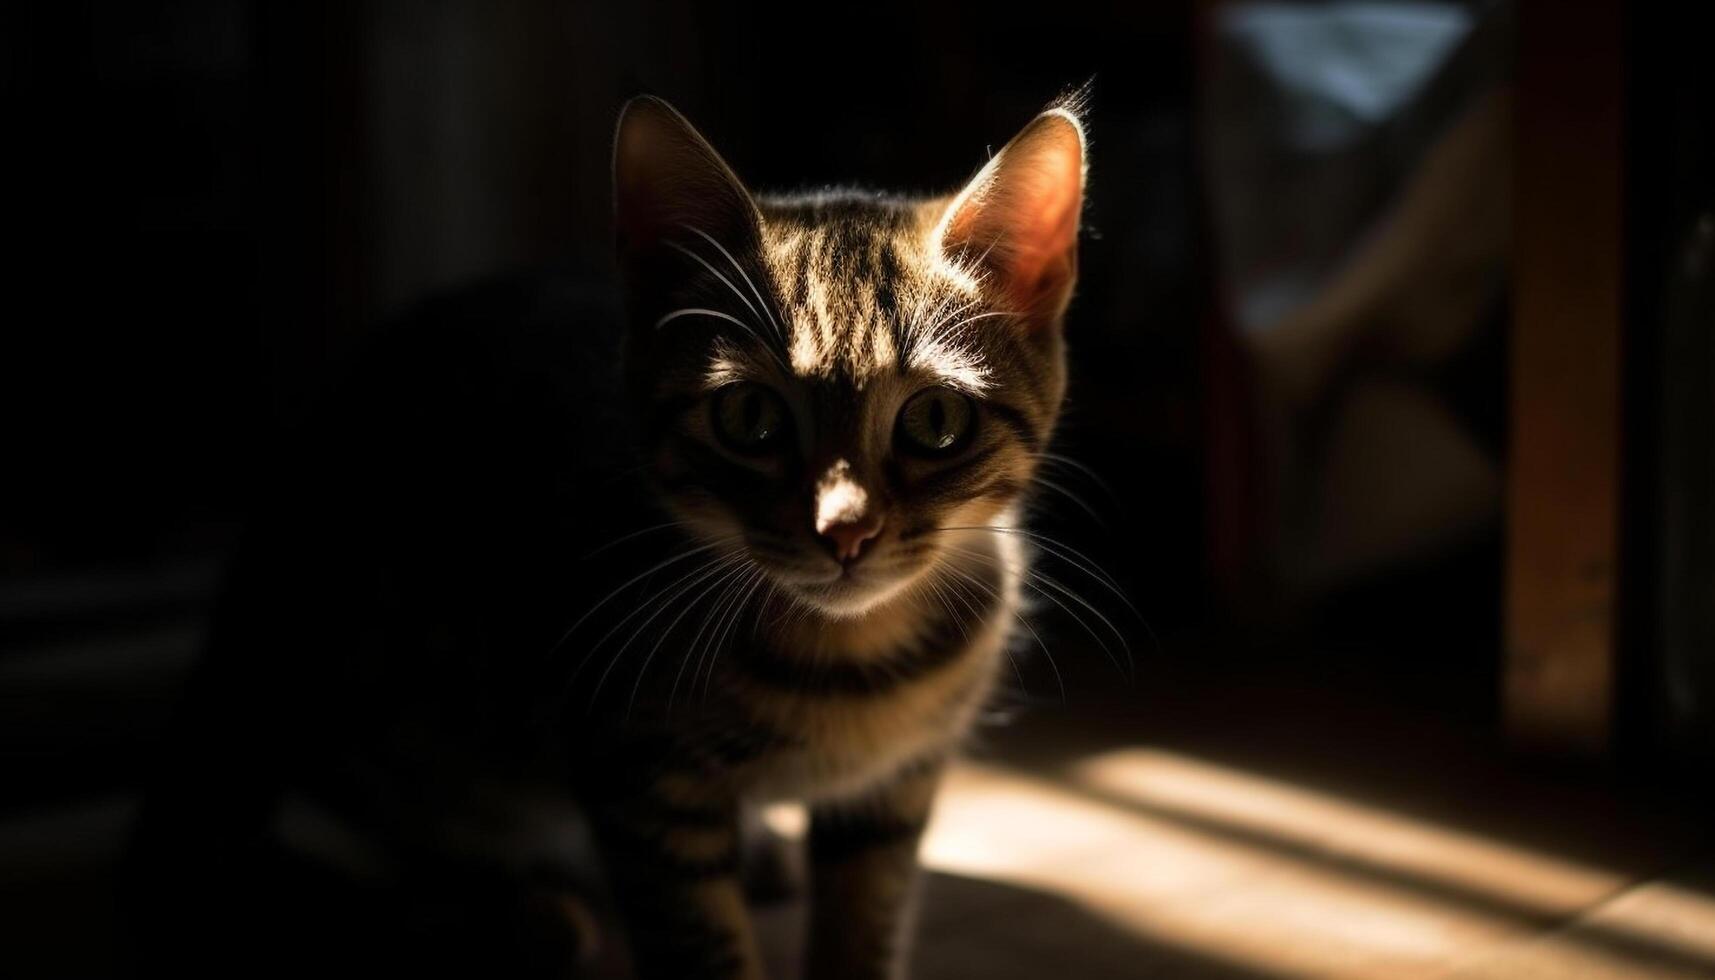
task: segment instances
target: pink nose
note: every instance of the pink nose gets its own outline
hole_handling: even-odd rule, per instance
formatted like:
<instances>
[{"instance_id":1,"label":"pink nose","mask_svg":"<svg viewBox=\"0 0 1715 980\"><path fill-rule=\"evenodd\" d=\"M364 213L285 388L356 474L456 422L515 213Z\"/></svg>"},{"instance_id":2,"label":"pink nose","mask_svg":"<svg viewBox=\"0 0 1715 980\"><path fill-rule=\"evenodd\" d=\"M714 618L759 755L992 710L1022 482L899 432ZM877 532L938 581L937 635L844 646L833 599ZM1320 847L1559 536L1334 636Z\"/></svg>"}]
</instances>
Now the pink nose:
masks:
<instances>
[{"instance_id":1,"label":"pink nose","mask_svg":"<svg viewBox=\"0 0 1715 980\"><path fill-rule=\"evenodd\" d=\"M867 543L879 535L882 528L881 516L871 514L851 522L832 523L818 532L836 559L845 564L853 563L863 552Z\"/></svg>"}]
</instances>

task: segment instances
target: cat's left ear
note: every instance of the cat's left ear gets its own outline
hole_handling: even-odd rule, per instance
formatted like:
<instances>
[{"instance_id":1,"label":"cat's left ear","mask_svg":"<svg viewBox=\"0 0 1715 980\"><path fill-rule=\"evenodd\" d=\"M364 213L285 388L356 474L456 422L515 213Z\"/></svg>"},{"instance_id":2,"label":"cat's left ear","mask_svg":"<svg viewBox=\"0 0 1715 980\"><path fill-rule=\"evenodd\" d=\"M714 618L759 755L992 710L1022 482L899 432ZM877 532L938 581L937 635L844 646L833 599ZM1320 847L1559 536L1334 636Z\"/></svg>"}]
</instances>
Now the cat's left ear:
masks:
<instances>
[{"instance_id":1,"label":"cat's left ear","mask_svg":"<svg viewBox=\"0 0 1715 980\"><path fill-rule=\"evenodd\" d=\"M982 274L1036 327L1058 325L1076 280L1078 235L1083 201L1086 162L1084 125L1072 104L1045 110L1003 147L949 203L935 231L935 245L948 260Z\"/></svg>"},{"instance_id":2,"label":"cat's left ear","mask_svg":"<svg viewBox=\"0 0 1715 980\"><path fill-rule=\"evenodd\" d=\"M614 162L616 228L621 256L627 259L646 253L664 242L686 241L699 231L736 250L755 244L761 217L752 197L726 162L680 113L664 101L647 95L632 99L622 110L615 139Z\"/></svg>"}]
</instances>

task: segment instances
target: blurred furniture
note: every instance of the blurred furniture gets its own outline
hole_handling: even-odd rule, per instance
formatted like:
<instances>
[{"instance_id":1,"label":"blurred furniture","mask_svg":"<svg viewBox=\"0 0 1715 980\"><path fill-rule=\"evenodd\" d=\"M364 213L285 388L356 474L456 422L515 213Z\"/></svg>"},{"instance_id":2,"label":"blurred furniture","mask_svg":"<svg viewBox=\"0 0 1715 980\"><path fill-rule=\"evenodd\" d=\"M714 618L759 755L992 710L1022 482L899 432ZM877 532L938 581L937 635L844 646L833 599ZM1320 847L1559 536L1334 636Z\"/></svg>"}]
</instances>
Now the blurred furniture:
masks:
<instances>
[{"instance_id":1,"label":"blurred furniture","mask_svg":"<svg viewBox=\"0 0 1715 980\"><path fill-rule=\"evenodd\" d=\"M1218 522L1255 521L1250 572L1269 601L1288 610L1314 603L1356 582L1459 549L1496 526L1500 507L1499 336L1509 247L1508 17L1504 5L1429 0L1409 3L1225 3L1209 10L1211 61L1203 118L1219 304L1246 370L1252 427L1250 513L1220 514Z\"/></svg>"},{"instance_id":2,"label":"blurred furniture","mask_svg":"<svg viewBox=\"0 0 1715 980\"><path fill-rule=\"evenodd\" d=\"M1205 92L1202 119L1217 294L1206 347L1208 536L1213 577L1229 604L1276 631L1319 605L1335 618L1356 615L1351 588L1423 565L1474 536L1503 570L1490 602L1500 617L1489 633L1446 575L1415 597L1414 616L1467 618L1471 644L1500 647L1489 668L1499 728L1520 751L1636 761L1715 757L1715 305L1715 157L1710 150L1715 91L1705 53L1708 11L1634 14L1614 0L1470 2L1202 5Z\"/></svg>"},{"instance_id":3,"label":"blurred furniture","mask_svg":"<svg viewBox=\"0 0 1715 980\"><path fill-rule=\"evenodd\" d=\"M1710 14L1689 8L1646 16L1625 10L1617 0L1519 4L1516 262L1511 369L1512 454L1508 476L1505 725L1514 743L1531 749L1616 757L1634 769L1715 759L1715 259L1715 87L1706 56Z\"/></svg>"},{"instance_id":4,"label":"blurred furniture","mask_svg":"<svg viewBox=\"0 0 1715 980\"><path fill-rule=\"evenodd\" d=\"M1511 455L1508 472L1504 710L1506 730L1518 743L1588 754L1605 752L1612 730L1620 564L1622 273L1624 263L1622 157L1624 88L1621 8L1617 0L1583 0L1571 3L1523 3L1519 15L1515 224L1518 246L1514 278L1511 368Z\"/></svg>"}]
</instances>

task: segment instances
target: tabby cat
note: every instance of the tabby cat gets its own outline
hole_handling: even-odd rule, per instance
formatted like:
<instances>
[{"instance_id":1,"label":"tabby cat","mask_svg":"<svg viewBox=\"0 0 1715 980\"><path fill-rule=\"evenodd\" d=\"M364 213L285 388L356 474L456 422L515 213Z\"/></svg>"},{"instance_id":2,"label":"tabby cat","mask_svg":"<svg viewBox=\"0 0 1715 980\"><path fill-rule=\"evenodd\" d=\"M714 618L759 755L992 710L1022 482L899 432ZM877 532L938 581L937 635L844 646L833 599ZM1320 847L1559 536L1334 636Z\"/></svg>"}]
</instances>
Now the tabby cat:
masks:
<instances>
[{"instance_id":1,"label":"tabby cat","mask_svg":"<svg viewBox=\"0 0 1715 980\"><path fill-rule=\"evenodd\" d=\"M569 288L501 289L429 309L355 371L283 466L274 501L241 552L205 665L142 821L137 868L143 961L158 968L342 965L497 973L576 971L578 959L511 949L525 921L564 919L566 892L583 891L566 806L589 828L640 977L758 977L764 974L740 879L741 812L764 801L803 800L810 806L811 926L806 975L819 980L904 975L916 850L942 772L994 690L1017 619L1026 555L1017 521L1064 396L1062 322L1075 281L1085 166L1084 136L1075 99L1051 105L951 196L921 199L852 191L757 197L677 111L647 96L624 108L614 153L622 314Z\"/></svg>"}]
</instances>

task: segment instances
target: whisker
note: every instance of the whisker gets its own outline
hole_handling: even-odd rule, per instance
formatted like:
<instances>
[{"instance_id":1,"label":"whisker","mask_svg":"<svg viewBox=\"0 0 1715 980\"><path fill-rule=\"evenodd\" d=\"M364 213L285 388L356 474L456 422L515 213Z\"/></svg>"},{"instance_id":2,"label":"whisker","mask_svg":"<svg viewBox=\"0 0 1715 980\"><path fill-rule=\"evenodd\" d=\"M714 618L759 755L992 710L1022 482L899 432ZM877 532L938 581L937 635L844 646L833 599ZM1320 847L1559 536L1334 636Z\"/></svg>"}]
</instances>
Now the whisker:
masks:
<instances>
[{"instance_id":1,"label":"whisker","mask_svg":"<svg viewBox=\"0 0 1715 980\"><path fill-rule=\"evenodd\" d=\"M592 558L623 543L654 532L669 528L688 526L686 522L674 520L661 523L626 534L607 543L589 552L583 556L584 560Z\"/></svg>"},{"instance_id":2,"label":"whisker","mask_svg":"<svg viewBox=\"0 0 1715 980\"><path fill-rule=\"evenodd\" d=\"M1104 614L1073 590L1049 576L1031 568L1027 573L1027 583L1035 587L1034 582L1040 581L1074 601L1100 620L1113 634L1125 653L1128 667L1122 671L1130 679L1135 679L1136 665L1132 652L1122 633ZM1074 612L1055 600L1057 604L1088 630L1112 660L1112 653L1096 634ZM1114 660L1115 669L1120 669L1118 662Z\"/></svg>"},{"instance_id":3,"label":"whisker","mask_svg":"<svg viewBox=\"0 0 1715 980\"><path fill-rule=\"evenodd\" d=\"M790 369L774 344L770 343L754 325L721 311L705 308L681 308L665 315L656 322L655 328L660 329L668 323L685 316L708 316L732 323L743 329L760 344L773 359L786 371L790 374Z\"/></svg>"},{"instance_id":4,"label":"whisker","mask_svg":"<svg viewBox=\"0 0 1715 980\"><path fill-rule=\"evenodd\" d=\"M920 352L935 346L945 335L950 321L977 306L977 301L971 300L960 304L943 314L939 313L933 321L925 324L915 332L913 348Z\"/></svg>"},{"instance_id":5,"label":"whisker","mask_svg":"<svg viewBox=\"0 0 1715 980\"><path fill-rule=\"evenodd\" d=\"M954 596L970 613L973 621L979 621L981 616L956 582L948 581L944 582L938 581L936 576L930 576L923 581L954 620L966 642L970 642L970 634L944 597L943 593ZM1028 698L1030 693L1019 664L1009 645L1003 641L1002 650L1005 654L1019 684L1020 691Z\"/></svg>"},{"instance_id":6,"label":"whisker","mask_svg":"<svg viewBox=\"0 0 1715 980\"><path fill-rule=\"evenodd\" d=\"M1060 454L1047 451L1038 451L1033 454L1036 459L1049 463L1068 467L1074 470L1097 486L1111 500L1118 503L1120 498L1117 493L1107 481L1091 467L1073 458Z\"/></svg>"},{"instance_id":7,"label":"whisker","mask_svg":"<svg viewBox=\"0 0 1715 980\"><path fill-rule=\"evenodd\" d=\"M962 638L968 643L971 637L964 621L953 609L946 597L946 592L931 574L910 586L909 593L920 598L926 594L939 605L959 630ZM974 610L969 610L975 619Z\"/></svg>"},{"instance_id":8,"label":"whisker","mask_svg":"<svg viewBox=\"0 0 1715 980\"><path fill-rule=\"evenodd\" d=\"M691 570L681 575L644 599L634 608L608 629L587 652L592 653L605 645L608 640L631 620L649 609L655 601L681 584L696 576L702 576L704 572L718 570L725 567L735 560L736 552L730 552L724 555L709 559Z\"/></svg>"},{"instance_id":9,"label":"whisker","mask_svg":"<svg viewBox=\"0 0 1715 980\"><path fill-rule=\"evenodd\" d=\"M1106 528L1108 523L1091 505L1082 498L1063 485L1057 482L1050 480L1038 473L1032 481L1061 494L1079 507L1099 525Z\"/></svg>"},{"instance_id":10,"label":"whisker","mask_svg":"<svg viewBox=\"0 0 1715 980\"><path fill-rule=\"evenodd\" d=\"M701 229L688 225L682 226L701 237L721 253L744 280L783 343L785 342L785 332L781 323L773 314L772 305L766 301L745 269L722 244Z\"/></svg>"},{"instance_id":11,"label":"whisker","mask_svg":"<svg viewBox=\"0 0 1715 980\"><path fill-rule=\"evenodd\" d=\"M977 306L980 302L977 298L960 297L956 294L949 294L930 316L926 318L923 325L925 330L931 333L938 330L948 321ZM954 306L953 301L957 299L963 299Z\"/></svg>"},{"instance_id":12,"label":"whisker","mask_svg":"<svg viewBox=\"0 0 1715 980\"><path fill-rule=\"evenodd\" d=\"M669 566L685 559L712 549L722 547L737 539L737 535L727 535L704 544L687 550L662 561L631 578L609 593L588 610L564 632L560 638L543 656L548 656L555 652L592 616L621 593L642 580Z\"/></svg>"},{"instance_id":13,"label":"whisker","mask_svg":"<svg viewBox=\"0 0 1715 980\"><path fill-rule=\"evenodd\" d=\"M703 698L706 700L712 688L719 656L733 629L742 617L744 608L762 581L762 571L758 568L751 578L749 586L735 602L725 628L711 647L708 669L705 677Z\"/></svg>"},{"instance_id":14,"label":"whisker","mask_svg":"<svg viewBox=\"0 0 1715 980\"><path fill-rule=\"evenodd\" d=\"M1018 570L1022 583L1033 591L1052 602L1082 627L1103 651L1116 670L1129 679L1135 679L1135 662L1123 635L1106 616L1069 588L1033 568L1026 567ZM1110 648L1099 634L1074 610L1067 606L1054 595L1044 590L1037 579L1061 592L1100 619L1110 630L1125 651L1130 670L1122 667ZM948 551L973 559L998 566L998 561L990 555L949 545Z\"/></svg>"},{"instance_id":15,"label":"whisker","mask_svg":"<svg viewBox=\"0 0 1715 980\"><path fill-rule=\"evenodd\" d=\"M647 612L661 601L675 588L695 577L698 582L730 564L734 559L734 551L726 554L707 559L642 599L627 613L616 622L584 652L584 656L568 681L568 686L574 683L584 667L603 646L622 628L634 618Z\"/></svg>"},{"instance_id":16,"label":"whisker","mask_svg":"<svg viewBox=\"0 0 1715 980\"><path fill-rule=\"evenodd\" d=\"M652 622L670 607L672 603L712 575L717 574L737 559L730 554L713 568L683 587L670 598L654 603L654 611L637 625L631 634L609 659L608 664L597 681L589 700L588 709L593 710L602 688L626 651ZM603 638L603 642L622 625L623 621ZM669 586L662 593L673 587Z\"/></svg>"},{"instance_id":17,"label":"whisker","mask_svg":"<svg viewBox=\"0 0 1715 980\"><path fill-rule=\"evenodd\" d=\"M665 244L700 264L730 290L745 306L755 317L762 318L763 314L729 279L705 259L694 251L676 242L668 241Z\"/></svg>"},{"instance_id":18,"label":"whisker","mask_svg":"<svg viewBox=\"0 0 1715 980\"><path fill-rule=\"evenodd\" d=\"M778 595L778 587L776 582L770 578L767 582L767 590L759 604L757 616L752 619L752 637L753 641L759 638L762 620L770 604L774 602Z\"/></svg>"},{"instance_id":19,"label":"whisker","mask_svg":"<svg viewBox=\"0 0 1715 980\"><path fill-rule=\"evenodd\" d=\"M1018 535L1027 538L1048 553L1057 557L1089 575L1118 597L1141 620L1141 614L1117 582L1091 558L1069 545L1049 536L1021 528L998 525L970 526L937 528L936 531L988 531Z\"/></svg>"},{"instance_id":20,"label":"whisker","mask_svg":"<svg viewBox=\"0 0 1715 980\"><path fill-rule=\"evenodd\" d=\"M1031 624L992 588L968 573L944 562L940 567L958 576L971 584L980 588L995 598L1034 639L1054 674L1061 702L1066 701L1066 691L1061 673L1047 645ZM1018 671L1018 664L1013 660L1014 670ZM1022 687L1022 674L1020 679Z\"/></svg>"},{"instance_id":21,"label":"whisker","mask_svg":"<svg viewBox=\"0 0 1715 980\"><path fill-rule=\"evenodd\" d=\"M692 654L697 652L704 639L705 634L717 618L720 610L739 584L735 581L729 581L721 587L721 591L710 605L703 619L681 658L680 669L676 674L674 683L669 695L668 706L669 711L676 700L676 691L687 665L691 662ZM702 659L700 654L698 658L699 672ZM693 689L697 672L693 672Z\"/></svg>"},{"instance_id":22,"label":"whisker","mask_svg":"<svg viewBox=\"0 0 1715 980\"><path fill-rule=\"evenodd\" d=\"M687 604L662 631L639 668L627 706L624 718L629 719L648 667L661 647L672 633L680 621L696 607L699 601L723 581L741 574L745 571L745 564L735 563L736 567L730 567L722 576L706 587L700 595ZM669 709L671 704L670 694Z\"/></svg>"},{"instance_id":23,"label":"whisker","mask_svg":"<svg viewBox=\"0 0 1715 980\"><path fill-rule=\"evenodd\" d=\"M929 340L947 320L960 315L978 304L978 299L966 298L949 313L948 306L961 297L956 293L948 293L928 316L917 319L912 326L911 333L912 347L919 350L928 344Z\"/></svg>"},{"instance_id":24,"label":"whisker","mask_svg":"<svg viewBox=\"0 0 1715 980\"><path fill-rule=\"evenodd\" d=\"M974 315L937 329L937 339L945 336L963 326L988 318L1010 317L1015 318L1021 315L1012 311L992 311Z\"/></svg>"},{"instance_id":25,"label":"whisker","mask_svg":"<svg viewBox=\"0 0 1715 980\"><path fill-rule=\"evenodd\" d=\"M953 316L975 305L978 300L967 297L961 297L957 292L948 292L928 316L921 316L921 309L917 310L919 315L914 318L914 328L922 328L930 324L937 324L943 321L944 317ZM951 315L946 312L949 305L961 298L965 300Z\"/></svg>"}]
</instances>

